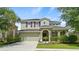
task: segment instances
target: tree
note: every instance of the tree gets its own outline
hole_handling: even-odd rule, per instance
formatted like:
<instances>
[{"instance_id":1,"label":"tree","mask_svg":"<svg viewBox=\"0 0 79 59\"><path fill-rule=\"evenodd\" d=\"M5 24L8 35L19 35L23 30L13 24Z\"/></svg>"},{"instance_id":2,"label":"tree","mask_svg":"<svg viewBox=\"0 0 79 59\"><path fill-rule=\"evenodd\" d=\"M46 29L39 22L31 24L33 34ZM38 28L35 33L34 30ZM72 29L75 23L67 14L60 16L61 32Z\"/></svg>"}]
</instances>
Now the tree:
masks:
<instances>
[{"instance_id":1,"label":"tree","mask_svg":"<svg viewBox=\"0 0 79 59\"><path fill-rule=\"evenodd\" d=\"M75 30L79 31L79 8L77 7L58 7L60 8L56 8L61 12L61 19L67 22L67 25L72 26L70 27L75 28Z\"/></svg>"},{"instance_id":2,"label":"tree","mask_svg":"<svg viewBox=\"0 0 79 59\"><path fill-rule=\"evenodd\" d=\"M12 30L16 28L15 23L16 22L19 20L19 16L18 18L15 13L14 14L14 10L13 12L10 8L0 8L0 31L1 31L3 35L2 35L4 40L5 36L6 33L11 33L8 31L14 31Z\"/></svg>"},{"instance_id":3,"label":"tree","mask_svg":"<svg viewBox=\"0 0 79 59\"><path fill-rule=\"evenodd\" d=\"M9 28L8 28L10 25L10 23L8 23L8 19L5 19L0 17L0 29L2 33L2 37L4 41L5 36L5 32L9 30Z\"/></svg>"}]
</instances>

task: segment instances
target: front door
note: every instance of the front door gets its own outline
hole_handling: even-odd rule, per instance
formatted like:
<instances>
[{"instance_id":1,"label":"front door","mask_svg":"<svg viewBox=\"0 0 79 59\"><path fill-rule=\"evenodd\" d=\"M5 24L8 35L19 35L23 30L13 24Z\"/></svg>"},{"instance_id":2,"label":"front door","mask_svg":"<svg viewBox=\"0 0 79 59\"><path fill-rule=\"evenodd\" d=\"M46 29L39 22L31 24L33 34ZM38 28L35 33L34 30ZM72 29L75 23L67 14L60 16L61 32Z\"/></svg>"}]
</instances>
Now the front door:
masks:
<instances>
[{"instance_id":1,"label":"front door","mask_svg":"<svg viewBox=\"0 0 79 59\"><path fill-rule=\"evenodd\" d=\"M49 41L49 32L46 30L44 30L42 34L42 40L45 41Z\"/></svg>"}]
</instances>

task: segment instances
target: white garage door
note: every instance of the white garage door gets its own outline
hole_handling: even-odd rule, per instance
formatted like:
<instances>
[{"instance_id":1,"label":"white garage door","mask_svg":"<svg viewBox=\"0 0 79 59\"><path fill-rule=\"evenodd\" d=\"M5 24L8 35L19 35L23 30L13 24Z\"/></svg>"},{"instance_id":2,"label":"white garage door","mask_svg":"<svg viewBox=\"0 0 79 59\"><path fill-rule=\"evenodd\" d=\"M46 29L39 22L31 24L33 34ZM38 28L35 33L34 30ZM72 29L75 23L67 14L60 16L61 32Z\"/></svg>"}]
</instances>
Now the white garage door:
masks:
<instances>
[{"instance_id":1,"label":"white garage door","mask_svg":"<svg viewBox=\"0 0 79 59\"><path fill-rule=\"evenodd\" d=\"M40 33L28 33L24 36L24 40L31 41L38 41L40 39L39 34Z\"/></svg>"}]
</instances>

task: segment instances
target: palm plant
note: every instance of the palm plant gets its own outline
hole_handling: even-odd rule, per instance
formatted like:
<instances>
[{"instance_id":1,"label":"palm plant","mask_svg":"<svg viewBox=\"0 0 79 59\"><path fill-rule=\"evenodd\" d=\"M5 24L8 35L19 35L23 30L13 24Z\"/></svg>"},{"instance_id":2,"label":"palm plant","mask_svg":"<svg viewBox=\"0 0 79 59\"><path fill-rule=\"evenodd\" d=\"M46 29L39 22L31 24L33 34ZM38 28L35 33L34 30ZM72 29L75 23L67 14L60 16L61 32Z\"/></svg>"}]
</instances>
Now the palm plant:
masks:
<instances>
[{"instance_id":1,"label":"palm plant","mask_svg":"<svg viewBox=\"0 0 79 59\"><path fill-rule=\"evenodd\" d=\"M5 33L7 38L7 33L10 33L10 31L12 31L15 30L16 26L15 26L15 23L20 20L20 18L16 16L16 14L10 8L0 8L0 30L2 33L3 40L5 38ZM15 33L14 33L15 34ZM15 36L15 35L14 36Z\"/></svg>"}]
</instances>

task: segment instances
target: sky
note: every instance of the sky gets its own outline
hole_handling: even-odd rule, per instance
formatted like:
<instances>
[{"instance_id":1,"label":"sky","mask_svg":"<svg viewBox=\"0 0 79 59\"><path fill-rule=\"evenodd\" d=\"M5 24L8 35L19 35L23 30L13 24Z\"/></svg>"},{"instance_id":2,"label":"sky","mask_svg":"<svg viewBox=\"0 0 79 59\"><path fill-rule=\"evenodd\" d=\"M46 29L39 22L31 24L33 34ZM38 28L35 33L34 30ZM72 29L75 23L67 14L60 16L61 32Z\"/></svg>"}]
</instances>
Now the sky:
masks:
<instances>
[{"instance_id":1,"label":"sky","mask_svg":"<svg viewBox=\"0 0 79 59\"><path fill-rule=\"evenodd\" d=\"M61 13L54 7L11 7L11 8L16 14L18 16L23 20L24 19L29 19L38 18L36 19L40 18L38 19L43 18L45 17L48 18L53 21L61 21L60 18ZM65 22L62 21L61 26L65 26ZM20 29L20 24L18 24L16 25L19 26Z\"/></svg>"},{"instance_id":2,"label":"sky","mask_svg":"<svg viewBox=\"0 0 79 59\"><path fill-rule=\"evenodd\" d=\"M14 10L17 15L22 19L36 18L41 18L46 17L51 19L52 20L59 20L60 12L54 7L55 8L51 7L14 7L10 9Z\"/></svg>"}]
</instances>

